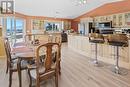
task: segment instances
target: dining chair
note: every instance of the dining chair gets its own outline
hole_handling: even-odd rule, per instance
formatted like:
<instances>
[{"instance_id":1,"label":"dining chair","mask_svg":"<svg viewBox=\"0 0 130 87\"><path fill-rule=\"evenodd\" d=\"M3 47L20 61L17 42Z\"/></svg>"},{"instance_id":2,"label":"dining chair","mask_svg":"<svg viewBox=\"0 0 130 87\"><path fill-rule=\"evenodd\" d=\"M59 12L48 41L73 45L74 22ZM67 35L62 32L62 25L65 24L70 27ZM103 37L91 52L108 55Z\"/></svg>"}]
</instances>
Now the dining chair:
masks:
<instances>
[{"instance_id":1,"label":"dining chair","mask_svg":"<svg viewBox=\"0 0 130 87\"><path fill-rule=\"evenodd\" d=\"M12 83L12 78L13 72L18 72L19 82L19 87L22 87L21 78L19 77L21 77L19 72L21 71L19 70L24 70L28 68L23 64L21 68L19 67L20 61L19 62L17 58L13 58L12 60L12 58L10 50L8 41L6 40L4 43L6 55L7 57L7 68L6 73L8 70L9 74L9 87L11 87Z\"/></svg>"},{"instance_id":2,"label":"dining chair","mask_svg":"<svg viewBox=\"0 0 130 87\"><path fill-rule=\"evenodd\" d=\"M24 35L23 38L24 40L19 42L15 42L13 45L13 47L24 46L28 45L26 44L29 43L30 40L29 39L27 35ZM28 38L28 39L27 40L27 38Z\"/></svg>"},{"instance_id":3,"label":"dining chair","mask_svg":"<svg viewBox=\"0 0 130 87\"><path fill-rule=\"evenodd\" d=\"M11 60L16 60L18 58L14 56L16 55L13 54L16 54L19 50L20 53L23 52L29 52L33 50L27 48L25 45L23 47L22 43L17 43L17 46L13 47L10 46L9 40L6 36L4 39L5 47L7 47L11 55ZM7 63L6 69L6 73L8 73L8 58L6 63ZM22 46L22 47L21 48L21 46ZM23 51L23 50L24 50L25 51ZM16 53L16 51L17 51L17 52Z\"/></svg>"},{"instance_id":4,"label":"dining chair","mask_svg":"<svg viewBox=\"0 0 130 87\"><path fill-rule=\"evenodd\" d=\"M6 49L8 45L8 49L10 53L11 51L10 45L8 39L8 38L5 37L4 40L4 45ZM8 72L8 59L7 57L6 66L6 75ZM5 49L5 51L6 51L6 50Z\"/></svg>"},{"instance_id":5,"label":"dining chair","mask_svg":"<svg viewBox=\"0 0 130 87\"><path fill-rule=\"evenodd\" d=\"M40 83L43 81L48 79L54 76L55 78L55 86L58 87L58 75L59 63L58 65L59 61L59 51L60 47L58 43L45 43L47 44L40 45L36 50L36 59L35 57L36 65L34 66L28 66L28 74L30 78L30 82L29 87L32 87L32 79L34 79L36 83L36 87L40 87ZM53 59L53 56L52 56L55 49L56 53L56 60L54 63ZM43 62L40 61L40 57L41 55L45 55L45 61ZM42 54L41 52L42 50Z\"/></svg>"}]
</instances>

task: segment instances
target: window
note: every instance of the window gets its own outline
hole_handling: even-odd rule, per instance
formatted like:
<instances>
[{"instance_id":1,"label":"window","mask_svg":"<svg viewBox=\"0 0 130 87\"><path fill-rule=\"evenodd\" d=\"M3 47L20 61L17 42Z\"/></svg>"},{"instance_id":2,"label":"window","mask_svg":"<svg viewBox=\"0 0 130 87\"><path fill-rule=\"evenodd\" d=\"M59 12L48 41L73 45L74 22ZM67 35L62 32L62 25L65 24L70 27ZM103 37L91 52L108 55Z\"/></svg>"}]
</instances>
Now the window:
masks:
<instances>
[{"instance_id":1,"label":"window","mask_svg":"<svg viewBox=\"0 0 130 87\"><path fill-rule=\"evenodd\" d=\"M44 24L46 32L47 31L62 31L63 30L62 27L62 22L45 22Z\"/></svg>"},{"instance_id":2,"label":"window","mask_svg":"<svg viewBox=\"0 0 130 87\"><path fill-rule=\"evenodd\" d=\"M53 32L59 32L63 30L64 25L63 21L56 21L42 20L36 19L32 19L32 29L34 30L41 29L45 31L50 32L50 31Z\"/></svg>"}]
</instances>

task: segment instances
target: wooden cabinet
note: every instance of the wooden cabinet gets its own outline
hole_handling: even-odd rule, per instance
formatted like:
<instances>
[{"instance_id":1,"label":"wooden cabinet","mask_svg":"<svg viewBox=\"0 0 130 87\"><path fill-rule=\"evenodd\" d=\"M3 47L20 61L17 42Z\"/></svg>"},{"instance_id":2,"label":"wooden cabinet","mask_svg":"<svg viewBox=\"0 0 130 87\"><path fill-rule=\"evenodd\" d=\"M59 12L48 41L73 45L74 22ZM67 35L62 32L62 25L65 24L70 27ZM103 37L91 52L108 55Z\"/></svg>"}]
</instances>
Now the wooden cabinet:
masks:
<instances>
[{"instance_id":1,"label":"wooden cabinet","mask_svg":"<svg viewBox=\"0 0 130 87\"><path fill-rule=\"evenodd\" d=\"M118 17L118 25L121 27L123 25L122 20L123 22L122 18L123 18L121 14L119 14Z\"/></svg>"},{"instance_id":2,"label":"wooden cabinet","mask_svg":"<svg viewBox=\"0 0 130 87\"><path fill-rule=\"evenodd\" d=\"M125 13L125 24L126 26L130 26L130 13Z\"/></svg>"},{"instance_id":3,"label":"wooden cabinet","mask_svg":"<svg viewBox=\"0 0 130 87\"><path fill-rule=\"evenodd\" d=\"M116 21L117 19L116 15L113 15L112 26L114 27L118 26L117 25Z\"/></svg>"},{"instance_id":4,"label":"wooden cabinet","mask_svg":"<svg viewBox=\"0 0 130 87\"><path fill-rule=\"evenodd\" d=\"M128 27L130 24L129 25L130 21L129 17L130 19L130 14L126 13L119 13L121 14L117 14L113 15L113 22L112 20L113 24L113 27Z\"/></svg>"},{"instance_id":5,"label":"wooden cabinet","mask_svg":"<svg viewBox=\"0 0 130 87\"><path fill-rule=\"evenodd\" d=\"M112 26L115 27L125 27L130 26L130 13L118 13L120 14L116 14L104 16L97 17L93 18L95 19L95 22L99 22L112 21Z\"/></svg>"},{"instance_id":6,"label":"wooden cabinet","mask_svg":"<svg viewBox=\"0 0 130 87\"><path fill-rule=\"evenodd\" d=\"M110 21L108 22L112 21L112 27L118 28L123 27L130 27L130 12L125 12L127 13L121 13L109 15L103 16L94 17L93 19L95 23L104 22L107 22ZM95 25L96 25L97 24L95 24Z\"/></svg>"},{"instance_id":7,"label":"wooden cabinet","mask_svg":"<svg viewBox=\"0 0 130 87\"><path fill-rule=\"evenodd\" d=\"M122 22L122 15L120 14L113 14L115 15L111 15L113 16L112 21L112 26L115 27L121 27L123 23Z\"/></svg>"}]
</instances>

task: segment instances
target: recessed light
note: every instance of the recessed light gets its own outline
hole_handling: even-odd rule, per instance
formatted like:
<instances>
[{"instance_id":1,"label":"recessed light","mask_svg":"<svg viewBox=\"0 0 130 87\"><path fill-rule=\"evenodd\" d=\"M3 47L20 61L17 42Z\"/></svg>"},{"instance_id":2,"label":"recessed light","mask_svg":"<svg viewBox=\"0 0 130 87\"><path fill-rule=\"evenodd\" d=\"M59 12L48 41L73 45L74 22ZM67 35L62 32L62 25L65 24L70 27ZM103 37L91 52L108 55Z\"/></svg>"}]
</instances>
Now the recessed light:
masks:
<instances>
[{"instance_id":1,"label":"recessed light","mask_svg":"<svg viewBox=\"0 0 130 87\"><path fill-rule=\"evenodd\" d=\"M85 0L83 2L84 4L88 2Z\"/></svg>"}]
</instances>

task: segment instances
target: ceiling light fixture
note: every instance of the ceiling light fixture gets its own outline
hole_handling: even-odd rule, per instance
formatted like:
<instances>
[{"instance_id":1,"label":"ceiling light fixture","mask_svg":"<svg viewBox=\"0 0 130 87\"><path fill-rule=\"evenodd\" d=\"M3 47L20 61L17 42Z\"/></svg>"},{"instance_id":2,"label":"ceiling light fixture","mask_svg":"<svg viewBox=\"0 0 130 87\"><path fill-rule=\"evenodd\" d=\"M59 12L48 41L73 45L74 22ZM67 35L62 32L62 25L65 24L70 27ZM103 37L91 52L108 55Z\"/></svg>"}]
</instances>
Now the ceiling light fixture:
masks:
<instances>
[{"instance_id":1,"label":"ceiling light fixture","mask_svg":"<svg viewBox=\"0 0 130 87\"><path fill-rule=\"evenodd\" d=\"M78 3L81 4L86 4L87 2L87 0L79 0Z\"/></svg>"},{"instance_id":2,"label":"ceiling light fixture","mask_svg":"<svg viewBox=\"0 0 130 87\"><path fill-rule=\"evenodd\" d=\"M58 16L59 14L59 13L57 10L54 15L55 20Z\"/></svg>"},{"instance_id":3,"label":"ceiling light fixture","mask_svg":"<svg viewBox=\"0 0 130 87\"><path fill-rule=\"evenodd\" d=\"M87 0L76 0L76 2L75 6L79 6L83 5L87 3Z\"/></svg>"}]
</instances>

